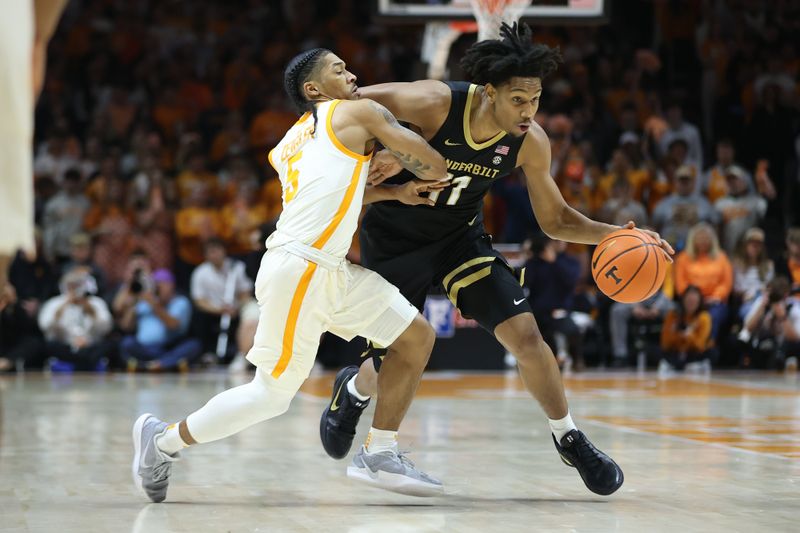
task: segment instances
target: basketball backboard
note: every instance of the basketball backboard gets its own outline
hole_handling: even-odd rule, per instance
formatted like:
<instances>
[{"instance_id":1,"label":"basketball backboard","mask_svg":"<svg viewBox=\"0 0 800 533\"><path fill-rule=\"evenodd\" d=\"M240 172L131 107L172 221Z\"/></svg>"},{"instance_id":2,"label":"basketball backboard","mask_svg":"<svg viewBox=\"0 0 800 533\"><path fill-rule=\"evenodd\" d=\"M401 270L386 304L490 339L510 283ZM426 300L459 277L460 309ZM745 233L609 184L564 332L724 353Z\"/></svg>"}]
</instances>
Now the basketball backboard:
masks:
<instances>
[{"instance_id":1,"label":"basketball backboard","mask_svg":"<svg viewBox=\"0 0 800 533\"><path fill-rule=\"evenodd\" d=\"M437 20L469 20L474 19L469 0L398 0L377 0L378 14L385 22L404 23L425 23ZM597 24L605 22L608 17L609 0L533 0L521 18L539 22L555 23L559 22Z\"/></svg>"}]
</instances>

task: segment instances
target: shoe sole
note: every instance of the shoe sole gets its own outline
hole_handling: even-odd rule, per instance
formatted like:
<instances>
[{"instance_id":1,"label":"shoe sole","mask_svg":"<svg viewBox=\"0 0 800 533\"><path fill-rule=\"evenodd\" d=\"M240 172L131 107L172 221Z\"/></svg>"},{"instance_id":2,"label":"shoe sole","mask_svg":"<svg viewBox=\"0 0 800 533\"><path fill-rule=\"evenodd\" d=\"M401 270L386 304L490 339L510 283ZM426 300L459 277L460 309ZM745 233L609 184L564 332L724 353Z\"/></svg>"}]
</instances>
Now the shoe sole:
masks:
<instances>
[{"instance_id":1,"label":"shoe sole","mask_svg":"<svg viewBox=\"0 0 800 533\"><path fill-rule=\"evenodd\" d=\"M143 494L147 495L143 487L142 479L138 472L140 460L141 448L141 438L143 426L146 420L153 415L149 413L145 413L137 419L133 426L132 435L134 447L134 456L132 464L132 472L134 484Z\"/></svg>"},{"instance_id":2,"label":"shoe sole","mask_svg":"<svg viewBox=\"0 0 800 533\"><path fill-rule=\"evenodd\" d=\"M366 469L350 465L347 469L347 477L354 480L362 482L374 487L393 492L411 496L422 497L433 497L443 495L444 491L443 486L426 483L398 474L386 472L379 472L374 478L370 476Z\"/></svg>"},{"instance_id":3,"label":"shoe sole","mask_svg":"<svg viewBox=\"0 0 800 533\"><path fill-rule=\"evenodd\" d=\"M350 379L352 374L349 375L342 372L351 367L347 367L339 372L342 375L338 375L333 384L333 388L329 402L324 410L320 420L320 438L324 449L331 458L339 460L347 457L352 447L352 440L348 449L339 455L332 453L325 438L326 432L326 424L327 418L330 413L330 409L331 405L334 400L334 396L339 388L342 379L345 378Z\"/></svg>"}]
</instances>

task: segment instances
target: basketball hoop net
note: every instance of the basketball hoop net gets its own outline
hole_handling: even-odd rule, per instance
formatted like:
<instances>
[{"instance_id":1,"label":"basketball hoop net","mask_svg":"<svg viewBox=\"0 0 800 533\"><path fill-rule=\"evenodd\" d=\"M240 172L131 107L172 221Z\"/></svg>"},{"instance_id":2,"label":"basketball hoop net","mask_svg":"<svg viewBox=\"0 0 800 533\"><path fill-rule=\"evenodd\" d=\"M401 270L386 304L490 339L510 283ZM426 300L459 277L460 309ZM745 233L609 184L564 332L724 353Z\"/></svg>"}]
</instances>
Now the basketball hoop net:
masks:
<instances>
[{"instance_id":1,"label":"basketball hoop net","mask_svg":"<svg viewBox=\"0 0 800 533\"><path fill-rule=\"evenodd\" d=\"M531 2L531 0L470 0L477 23L478 29L478 41L498 38L501 25L504 21L510 25L519 20L519 19L525 9Z\"/></svg>"},{"instance_id":2,"label":"basketball hoop net","mask_svg":"<svg viewBox=\"0 0 800 533\"><path fill-rule=\"evenodd\" d=\"M510 24L518 20L532 0L453 0L452 5L471 5L476 21L431 22L426 25L422 46L422 60L428 63L428 78L443 79L447 74L447 63L451 46L463 33L473 33L477 32L479 41L498 38L500 27L503 22Z\"/></svg>"}]
</instances>

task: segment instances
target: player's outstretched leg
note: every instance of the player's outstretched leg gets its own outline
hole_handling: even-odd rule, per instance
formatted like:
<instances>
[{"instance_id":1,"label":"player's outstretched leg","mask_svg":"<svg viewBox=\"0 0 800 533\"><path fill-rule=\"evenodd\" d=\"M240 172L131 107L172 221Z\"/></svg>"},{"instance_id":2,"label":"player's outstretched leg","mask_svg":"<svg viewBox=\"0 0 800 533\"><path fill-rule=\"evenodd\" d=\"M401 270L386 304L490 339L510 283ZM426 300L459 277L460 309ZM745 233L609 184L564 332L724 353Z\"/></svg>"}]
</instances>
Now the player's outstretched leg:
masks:
<instances>
[{"instance_id":1,"label":"player's outstretched leg","mask_svg":"<svg viewBox=\"0 0 800 533\"><path fill-rule=\"evenodd\" d=\"M357 396L348 389L355 387L355 378L359 373L359 368L355 366L348 366L338 372L334 381L331 401L322 414L320 422L320 436L324 449L332 458L341 459L348 455L355 435L358 422L363 411L369 404L369 396Z\"/></svg>"},{"instance_id":2,"label":"player's outstretched leg","mask_svg":"<svg viewBox=\"0 0 800 533\"><path fill-rule=\"evenodd\" d=\"M132 466L132 472L135 485L152 501L158 503L164 501L166 497L172 462L179 460L179 454L169 455L161 451L156 444L156 440L166 432L169 425L147 412L138 418L133 427L134 456Z\"/></svg>"},{"instance_id":3,"label":"player's outstretched leg","mask_svg":"<svg viewBox=\"0 0 800 533\"><path fill-rule=\"evenodd\" d=\"M608 495L616 491L623 483L624 477L621 469L613 460L594 446L582 432L578 431L570 416L561 378L554 355L540 333L532 314L524 313L506 320L495 328L495 337L517 358L520 375L525 386L538 401L548 417L555 444L560 456L565 463L576 468L588 489L597 494Z\"/></svg>"},{"instance_id":4,"label":"player's outstretched leg","mask_svg":"<svg viewBox=\"0 0 800 533\"><path fill-rule=\"evenodd\" d=\"M193 445L211 442L230 436L257 423L280 415L286 412L302 381L300 374L294 374L280 382L259 366L252 381L246 384L226 390L210 399L205 405L178 423L168 425L151 414L142 414L133 426L134 455L132 467L134 482L153 502L162 502L166 497L171 465L179 456L179 451Z\"/></svg>"}]
</instances>

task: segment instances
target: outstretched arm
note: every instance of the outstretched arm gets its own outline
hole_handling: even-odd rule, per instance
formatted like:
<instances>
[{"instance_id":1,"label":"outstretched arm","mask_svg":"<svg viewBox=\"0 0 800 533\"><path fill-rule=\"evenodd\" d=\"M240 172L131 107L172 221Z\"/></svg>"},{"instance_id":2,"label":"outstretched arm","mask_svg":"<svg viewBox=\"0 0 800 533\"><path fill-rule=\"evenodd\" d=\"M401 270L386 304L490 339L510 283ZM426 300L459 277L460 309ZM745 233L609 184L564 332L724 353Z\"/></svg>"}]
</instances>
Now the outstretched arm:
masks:
<instances>
[{"instance_id":1,"label":"outstretched arm","mask_svg":"<svg viewBox=\"0 0 800 533\"><path fill-rule=\"evenodd\" d=\"M431 206L435 205L435 201L428 197L428 193L446 188L450 184L449 180L435 181L412 180L400 185L380 185L376 186L368 185L364 193L363 202L364 205L377 202L391 200L398 201L407 205L426 205Z\"/></svg>"},{"instance_id":2,"label":"outstretched arm","mask_svg":"<svg viewBox=\"0 0 800 533\"><path fill-rule=\"evenodd\" d=\"M380 141L399 161L402 166L424 180L438 180L445 179L447 175L446 163L443 157L437 152L420 136L408 129L400 125L396 118L382 105L370 100L358 102L364 104L357 106L356 117L360 123L372 136Z\"/></svg>"},{"instance_id":3,"label":"outstretched arm","mask_svg":"<svg viewBox=\"0 0 800 533\"><path fill-rule=\"evenodd\" d=\"M519 161L526 177L531 204L540 227L551 238L564 241L588 244L597 244L607 234L620 229L620 227L591 220L567 204L550 173L551 155L549 142L545 133L541 127L534 123L523 144L519 157Z\"/></svg>"},{"instance_id":4,"label":"outstretched arm","mask_svg":"<svg viewBox=\"0 0 800 533\"><path fill-rule=\"evenodd\" d=\"M421 81L387 83L359 88L357 92L360 98L367 98L375 101L384 106L400 121L416 125L424 132L435 133L445 120L449 111L451 94L448 86L439 80L419 80Z\"/></svg>"},{"instance_id":5,"label":"outstretched arm","mask_svg":"<svg viewBox=\"0 0 800 533\"><path fill-rule=\"evenodd\" d=\"M599 222L588 218L567 204L550 174L551 155L549 142L545 131L534 122L521 149L518 161L526 176L531 204L538 222L543 231L553 239L586 244L597 244L608 234L621 228L620 227ZM643 230L652 236L669 255L675 254L671 246L656 233ZM633 223L629 223L624 227L633 228Z\"/></svg>"}]
</instances>

